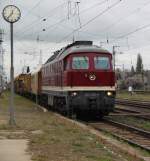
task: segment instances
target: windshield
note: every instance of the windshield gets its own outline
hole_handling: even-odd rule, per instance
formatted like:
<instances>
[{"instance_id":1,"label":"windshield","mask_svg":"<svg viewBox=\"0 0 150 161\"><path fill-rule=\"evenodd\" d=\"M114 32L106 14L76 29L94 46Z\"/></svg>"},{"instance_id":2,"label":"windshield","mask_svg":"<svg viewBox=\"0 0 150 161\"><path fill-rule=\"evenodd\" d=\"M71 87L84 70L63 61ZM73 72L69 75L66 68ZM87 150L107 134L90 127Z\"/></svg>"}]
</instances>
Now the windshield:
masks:
<instances>
[{"instance_id":1,"label":"windshield","mask_svg":"<svg viewBox=\"0 0 150 161\"><path fill-rule=\"evenodd\" d=\"M99 56L95 57L94 58L95 69L110 69L110 64L109 57Z\"/></svg>"},{"instance_id":2,"label":"windshield","mask_svg":"<svg viewBox=\"0 0 150 161\"><path fill-rule=\"evenodd\" d=\"M86 56L82 56L78 57L73 57L72 64L72 69L88 69L89 67L89 58Z\"/></svg>"}]
</instances>

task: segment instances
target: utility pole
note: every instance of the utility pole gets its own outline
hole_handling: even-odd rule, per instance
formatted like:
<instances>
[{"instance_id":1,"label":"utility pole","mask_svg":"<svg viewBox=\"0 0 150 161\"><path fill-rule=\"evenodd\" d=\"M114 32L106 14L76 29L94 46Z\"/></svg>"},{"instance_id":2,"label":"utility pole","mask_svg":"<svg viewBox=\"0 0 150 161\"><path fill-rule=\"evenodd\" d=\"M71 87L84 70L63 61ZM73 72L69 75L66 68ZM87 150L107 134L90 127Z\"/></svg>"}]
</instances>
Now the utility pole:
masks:
<instances>
[{"instance_id":1,"label":"utility pole","mask_svg":"<svg viewBox=\"0 0 150 161\"><path fill-rule=\"evenodd\" d=\"M42 55L42 49L40 49L39 54L39 64L41 67L43 62L42 61L43 56ZM37 42L39 47L39 42L43 40L40 40L39 34L37 37ZM38 95L36 95L36 102L37 106L39 101L38 100ZM36 78L35 78L37 82L38 80L37 76Z\"/></svg>"},{"instance_id":2,"label":"utility pole","mask_svg":"<svg viewBox=\"0 0 150 161\"><path fill-rule=\"evenodd\" d=\"M73 40L72 40L74 44L75 40L75 36L73 34Z\"/></svg>"},{"instance_id":3,"label":"utility pole","mask_svg":"<svg viewBox=\"0 0 150 161\"><path fill-rule=\"evenodd\" d=\"M100 47L102 48L104 43L106 42L100 42Z\"/></svg>"},{"instance_id":4,"label":"utility pole","mask_svg":"<svg viewBox=\"0 0 150 161\"><path fill-rule=\"evenodd\" d=\"M82 26L80 16L80 1L78 0L75 2L75 10L77 10L77 14L80 28L82 28Z\"/></svg>"},{"instance_id":5,"label":"utility pole","mask_svg":"<svg viewBox=\"0 0 150 161\"><path fill-rule=\"evenodd\" d=\"M120 46L113 46L113 60L114 70L115 72L116 66L116 50L114 50Z\"/></svg>"},{"instance_id":6,"label":"utility pole","mask_svg":"<svg viewBox=\"0 0 150 161\"><path fill-rule=\"evenodd\" d=\"M13 23L10 23L11 35L11 39L10 37L11 41L11 68L10 72L11 80L11 90L10 105L10 120L9 121L10 125L14 125L17 123L15 123L14 108L14 63L13 65L14 59L13 54L14 50L13 45Z\"/></svg>"},{"instance_id":7,"label":"utility pole","mask_svg":"<svg viewBox=\"0 0 150 161\"><path fill-rule=\"evenodd\" d=\"M42 66L43 61L42 50L40 48L40 52L39 61L39 65Z\"/></svg>"},{"instance_id":8,"label":"utility pole","mask_svg":"<svg viewBox=\"0 0 150 161\"><path fill-rule=\"evenodd\" d=\"M70 19L71 11L71 0L68 0L67 4L68 3L67 9L68 11L67 10L68 14L67 12L68 21Z\"/></svg>"},{"instance_id":9,"label":"utility pole","mask_svg":"<svg viewBox=\"0 0 150 161\"><path fill-rule=\"evenodd\" d=\"M123 78L124 81L125 79L125 72L124 63L122 66Z\"/></svg>"},{"instance_id":10,"label":"utility pole","mask_svg":"<svg viewBox=\"0 0 150 161\"><path fill-rule=\"evenodd\" d=\"M0 30L0 71L1 79L0 77L1 81L0 79L1 85L1 90L3 90L4 86L3 87L4 83L3 85L4 78L3 71L4 60L3 62L4 58L4 57L3 53L4 55L3 45L2 47L3 39L4 32L1 28Z\"/></svg>"},{"instance_id":11,"label":"utility pole","mask_svg":"<svg viewBox=\"0 0 150 161\"><path fill-rule=\"evenodd\" d=\"M4 52L5 52L2 46L2 52L1 50L2 54L2 90L4 90L4 85L5 87L4 82Z\"/></svg>"},{"instance_id":12,"label":"utility pole","mask_svg":"<svg viewBox=\"0 0 150 161\"><path fill-rule=\"evenodd\" d=\"M9 110L10 114L10 118L9 123L11 125L15 125L16 123L15 124L14 108L14 48L13 44L14 42L13 31L14 23L18 21L20 19L21 15L20 9L17 7L13 5L7 5L3 10L2 14L5 21L7 21L10 25L10 38L11 54L10 52L11 56L11 67L10 72L11 84L11 88L10 105Z\"/></svg>"},{"instance_id":13,"label":"utility pole","mask_svg":"<svg viewBox=\"0 0 150 161\"><path fill-rule=\"evenodd\" d=\"M39 54L39 65L43 66L42 65L43 61L42 63L43 56L42 53L42 49L40 49ZM39 42L44 40L40 40L39 34L37 37L37 42L39 47Z\"/></svg>"}]
</instances>

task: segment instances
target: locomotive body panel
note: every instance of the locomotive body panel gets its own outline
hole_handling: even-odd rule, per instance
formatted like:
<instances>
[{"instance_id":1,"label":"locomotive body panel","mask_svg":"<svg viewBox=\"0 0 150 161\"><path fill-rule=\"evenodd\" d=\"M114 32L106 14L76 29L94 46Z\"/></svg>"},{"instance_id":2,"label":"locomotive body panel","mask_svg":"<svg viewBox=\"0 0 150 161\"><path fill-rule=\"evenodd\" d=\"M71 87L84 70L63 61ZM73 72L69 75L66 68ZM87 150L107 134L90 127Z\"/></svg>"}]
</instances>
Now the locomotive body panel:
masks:
<instances>
[{"instance_id":1,"label":"locomotive body panel","mask_svg":"<svg viewBox=\"0 0 150 161\"><path fill-rule=\"evenodd\" d=\"M63 85L65 86L69 86L74 87L74 86L81 87L79 86L83 87L81 86L95 87L110 86L110 87L114 86L115 82L115 76L114 72L106 72L102 71L104 72L96 71L82 71L78 72L80 71L75 71L73 72L68 72L64 74L64 81ZM95 80L90 80L90 79L94 79Z\"/></svg>"},{"instance_id":2,"label":"locomotive body panel","mask_svg":"<svg viewBox=\"0 0 150 161\"><path fill-rule=\"evenodd\" d=\"M21 74L17 76L14 81L15 92L22 95L24 91L24 80L25 74Z\"/></svg>"},{"instance_id":3,"label":"locomotive body panel","mask_svg":"<svg viewBox=\"0 0 150 161\"><path fill-rule=\"evenodd\" d=\"M24 79L24 89L25 93L30 93L31 89L31 74L25 74Z\"/></svg>"},{"instance_id":4,"label":"locomotive body panel","mask_svg":"<svg viewBox=\"0 0 150 161\"><path fill-rule=\"evenodd\" d=\"M18 93L22 95L26 95L30 93L31 91L31 74L21 74L17 76L14 81L15 89L16 93Z\"/></svg>"},{"instance_id":5,"label":"locomotive body panel","mask_svg":"<svg viewBox=\"0 0 150 161\"><path fill-rule=\"evenodd\" d=\"M36 72L32 74L31 75L31 93L35 95L39 95L41 92L41 71L37 71L39 72Z\"/></svg>"}]
</instances>

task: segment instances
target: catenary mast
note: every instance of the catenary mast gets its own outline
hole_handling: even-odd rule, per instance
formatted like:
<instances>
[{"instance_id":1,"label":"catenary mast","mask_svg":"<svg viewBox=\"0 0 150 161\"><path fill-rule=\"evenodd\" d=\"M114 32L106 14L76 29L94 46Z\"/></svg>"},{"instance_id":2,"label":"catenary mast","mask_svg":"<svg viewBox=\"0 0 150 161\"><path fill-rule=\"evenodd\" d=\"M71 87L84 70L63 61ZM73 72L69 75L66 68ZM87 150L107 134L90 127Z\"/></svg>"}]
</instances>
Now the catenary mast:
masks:
<instances>
[{"instance_id":1,"label":"catenary mast","mask_svg":"<svg viewBox=\"0 0 150 161\"><path fill-rule=\"evenodd\" d=\"M3 70L4 62L4 51L2 46L3 40L4 31L1 29L0 30L0 87L1 89L0 90L2 90L4 85L4 68Z\"/></svg>"}]
</instances>

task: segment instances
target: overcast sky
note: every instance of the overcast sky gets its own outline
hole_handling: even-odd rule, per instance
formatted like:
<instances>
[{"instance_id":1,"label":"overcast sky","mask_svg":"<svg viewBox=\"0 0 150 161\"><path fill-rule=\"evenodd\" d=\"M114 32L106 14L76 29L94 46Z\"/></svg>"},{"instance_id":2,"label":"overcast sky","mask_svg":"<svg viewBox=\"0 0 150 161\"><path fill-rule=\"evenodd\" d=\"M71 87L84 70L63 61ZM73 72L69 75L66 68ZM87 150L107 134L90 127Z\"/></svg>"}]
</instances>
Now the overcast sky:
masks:
<instances>
[{"instance_id":1,"label":"overcast sky","mask_svg":"<svg viewBox=\"0 0 150 161\"><path fill-rule=\"evenodd\" d=\"M6 5L13 4L20 8L22 15L20 20L14 24L15 53L15 74L20 73L24 64L26 65L30 65L32 69L36 67L39 62L39 54L41 49L43 56L43 62L56 50L71 42L72 42L73 36L75 40L92 40L96 44L102 46L112 52L112 46L114 45L121 46L116 50L118 51L117 58L117 65L121 68L124 63L125 68L130 68L133 63L135 67L137 54L141 53L145 69L150 69L150 8L150 0L77 0L71 0L68 6L68 0L19 0L0 0L0 13ZM2 15L0 15L0 28L3 28L5 32L3 46L5 50L5 65L6 71L8 74L10 63L10 53L9 24L3 20ZM39 42L37 42L37 37L39 37Z\"/></svg>"}]
</instances>

